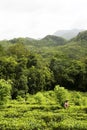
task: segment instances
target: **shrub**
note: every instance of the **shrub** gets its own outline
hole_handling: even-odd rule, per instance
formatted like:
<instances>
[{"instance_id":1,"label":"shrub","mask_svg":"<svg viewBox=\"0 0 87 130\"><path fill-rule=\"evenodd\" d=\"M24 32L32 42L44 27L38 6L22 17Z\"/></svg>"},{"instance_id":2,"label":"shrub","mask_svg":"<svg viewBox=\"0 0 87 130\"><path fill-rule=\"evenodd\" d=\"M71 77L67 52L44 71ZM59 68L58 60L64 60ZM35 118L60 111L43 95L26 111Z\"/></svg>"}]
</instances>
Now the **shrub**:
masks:
<instances>
[{"instance_id":1,"label":"shrub","mask_svg":"<svg viewBox=\"0 0 87 130\"><path fill-rule=\"evenodd\" d=\"M46 99L41 92L38 92L35 96L36 102L40 104L46 104Z\"/></svg>"},{"instance_id":2,"label":"shrub","mask_svg":"<svg viewBox=\"0 0 87 130\"><path fill-rule=\"evenodd\" d=\"M74 92L74 94L73 98L74 96L73 100L74 104L78 106L84 106L85 105L86 106L87 105L87 101L85 97L80 94L82 93L78 92Z\"/></svg>"},{"instance_id":3,"label":"shrub","mask_svg":"<svg viewBox=\"0 0 87 130\"><path fill-rule=\"evenodd\" d=\"M70 98L70 95L67 89L64 89L64 87L60 87L58 84L56 87L55 85L54 91L56 95L57 99L60 104L60 105L64 106L63 105L65 101L66 100Z\"/></svg>"},{"instance_id":4,"label":"shrub","mask_svg":"<svg viewBox=\"0 0 87 130\"><path fill-rule=\"evenodd\" d=\"M10 81L5 81L4 79L0 79L0 105L6 104L6 103L11 97L11 85Z\"/></svg>"}]
</instances>

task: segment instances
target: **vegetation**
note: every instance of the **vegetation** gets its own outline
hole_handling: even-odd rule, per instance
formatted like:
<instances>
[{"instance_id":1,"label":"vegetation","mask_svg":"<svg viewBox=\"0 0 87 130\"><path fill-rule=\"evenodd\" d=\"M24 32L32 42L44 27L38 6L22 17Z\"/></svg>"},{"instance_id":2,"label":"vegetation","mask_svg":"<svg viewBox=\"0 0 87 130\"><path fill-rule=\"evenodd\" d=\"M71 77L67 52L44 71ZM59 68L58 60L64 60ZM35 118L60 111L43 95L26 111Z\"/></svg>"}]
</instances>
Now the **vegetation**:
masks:
<instances>
[{"instance_id":1,"label":"vegetation","mask_svg":"<svg viewBox=\"0 0 87 130\"><path fill-rule=\"evenodd\" d=\"M43 130L43 129L50 130L72 130L70 129L77 130L87 130L87 123L86 119L87 115L87 61L87 30L78 34L78 36L68 41L62 38L54 36L49 35L44 38L40 40L37 40L29 38L21 38L9 40L0 41L0 111L0 129L5 130L16 129ZM68 99L70 103L70 109L64 109L64 102Z\"/></svg>"},{"instance_id":2,"label":"vegetation","mask_svg":"<svg viewBox=\"0 0 87 130\"><path fill-rule=\"evenodd\" d=\"M27 130L66 130L87 130L87 102L83 102L86 101L87 101L87 93L69 91L60 86L56 86L54 90L55 91L51 91L39 92L38 93L34 95L28 94L26 94L25 98L23 98L20 96L18 96L16 100L11 100L4 108L0 108L0 129L5 130L18 130L22 129ZM70 107L67 109L65 109L61 103L67 98L68 98Z\"/></svg>"},{"instance_id":3,"label":"vegetation","mask_svg":"<svg viewBox=\"0 0 87 130\"><path fill-rule=\"evenodd\" d=\"M2 79L0 81L0 105L6 104L7 102L11 97L11 84L9 82L11 81L6 81Z\"/></svg>"},{"instance_id":4,"label":"vegetation","mask_svg":"<svg viewBox=\"0 0 87 130\"><path fill-rule=\"evenodd\" d=\"M38 40L27 38L22 38L14 39L7 41L2 41L0 42L1 46L0 45L1 50L0 63L0 79L9 80L13 81L12 88L12 98L16 98L18 94L22 93L26 94L28 92L33 94L39 91L48 90L53 90L55 86L55 85L60 84L58 85L63 86L68 89L73 90L87 91L87 83L86 79L87 75L87 62L86 64L87 56L87 48L86 50L87 44L87 38L86 40L87 31L84 32L80 33L79 33L77 37L67 42L67 41L62 38L54 36L49 35L44 38L40 40Z\"/></svg>"}]
</instances>

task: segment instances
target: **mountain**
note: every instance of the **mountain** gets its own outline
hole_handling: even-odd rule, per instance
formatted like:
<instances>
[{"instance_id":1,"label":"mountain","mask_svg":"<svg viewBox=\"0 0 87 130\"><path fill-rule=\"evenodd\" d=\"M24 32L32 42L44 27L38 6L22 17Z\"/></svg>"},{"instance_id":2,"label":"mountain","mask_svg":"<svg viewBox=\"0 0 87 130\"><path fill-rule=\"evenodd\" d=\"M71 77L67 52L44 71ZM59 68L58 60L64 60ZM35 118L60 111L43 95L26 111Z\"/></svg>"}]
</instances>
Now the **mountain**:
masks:
<instances>
[{"instance_id":1,"label":"mountain","mask_svg":"<svg viewBox=\"0 0 87 130\"><path fill-rule=\"evenodd\" d=\"M40 40L39 39L39 44L45 46L58 46L66 44L66 40L64 38L52 35L47 35L47 36Z\"/></svg>"},{"instance_id":2,"label":"mountain","mask_svg":"<svg viewBox=\"0 0 87 130\"><path fill-rule=\"evenodd\" d=\"M83 31L79 33L75 39L77 40L75 41L79 41L84 42L82 41L87 42L87 30L85 31Z\"/></svg>"},{"instance_id":3,"label":"mountain","mask_svg":"<svg viewBox=\"0 0 87 130\"><path fill-rule=\"evenodd\" d=\"M81 32L74 38L69 41L68 42L68 43L63 46L59 47L58 50L59 50L65 55L72 59L84 59L87 55L87 31L83 31Z\"/></svg>"},{"instance_id":4,"label":"mountain","mask_svg":"<svg viewBox=\"0 0 87 130\"><path fill-rule=\"evenodd\" d=\"M1 65L0 69L2 77L1 78L5 77L6 79L10 79L9 76L12 75L11 78L15 82L14 87L16 83L17 82L21 87L21 82L19 81L23 81L23 85L26 81L26 85L31 83L31 88L30 88L32 91L32 86L34 86L33 82L35 79L35 86L36 86L40 86L39 82L40 80L40 83L45 85L46 83L46 87L42 85L42 90L47 87L47 89L45 90L53 89L55 85L59 84L60 85L72 90L76 90L87 91L87 31L82 31L84 32L80 32L77 36L72 39L67 41L63 38L55 36L49 35L40 40L37 40L29 38L18 38L7 41L1 41L0 44L5 46L4 47L6 48L2 48L2 46L0 46L0 52L1 50L0 56L1 60ZM40 90L36 87L35 87L36 91ZM5 62L2 62L4 59L5 59ZM15 76L15 71L17 76ZM5 74L7 76L4 76L4 72ZM32 77L29 79L30 75ZM30 80L24 80L26 79L24 78L28 79ZM3 58L3 54L4 56L5 58ZM52 85L51 83L50 81L52 81ZM9 45L9 46L6 45L10 44ZM7 62L10 61L12 62Z\"/></svg>"},{"instance_id":5,"label":"mountain","mask_svg":"<svg viewBox=\"0 0 87 130\"><path fill-rule=\"evenodd\" d=\"M62 37L68 40L69 40L78 35L79 32L84 31L81 29L73 29L71 30L62 30L56 31L53 35Z\"/></svg>"},{"instance_id":6,"label":"mountain","mask_svg":"<svg viewBox=\"0 0 87 130\"><path fill-rule=\"evenodd\" d=\"M67 57L71 59L78 59L83 57L87 55L87 31L83 31L81 32L75 37L68 41L61 37L56 36L52 35L48 35L45 37L39 40L28 38L15 38L8 41L9 40L0 41L0 45L1 45L7 49L8 48L11 46L12 46L17 43L21 43L25 45L27 49L31 50L30 51L39 53L46 56L47 58L48 56L51 57L53 55L58 54L59 56L60 57L65 56L63 57Z\"/></svg>"},{"instance_id":7,"label":"mountain","mask_svg":"<svg viewBox=\"0 0 87 130\"><path fill-rule=\"evenodd\" d=\"M8 47L11 45L18 43L21 43L32 49L34 46L34 48L43 47L49 47L60 46L66 44L67 41L63 38L52 35L47 35L47 36L39 40L34 39L30 38L25 38L19 37L21 38L15 38L10 40L0 41L0 45L1 45L7 48Z\"/></svg>"}]
</instances>

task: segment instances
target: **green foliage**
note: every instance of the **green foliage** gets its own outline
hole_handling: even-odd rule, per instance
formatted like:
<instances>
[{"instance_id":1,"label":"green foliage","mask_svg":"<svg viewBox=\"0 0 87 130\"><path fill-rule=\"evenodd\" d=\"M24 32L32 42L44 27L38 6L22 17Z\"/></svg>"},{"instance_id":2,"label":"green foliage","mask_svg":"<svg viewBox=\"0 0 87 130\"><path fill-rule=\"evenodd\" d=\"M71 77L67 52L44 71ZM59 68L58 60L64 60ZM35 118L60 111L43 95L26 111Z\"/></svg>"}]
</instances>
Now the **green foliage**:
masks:
<instances>
[{"instance_id":1,"label":"green foliage","mask_svg":"<svg viewBox=\"0 0 87 130\"><path fill-rule=\"evenodd\" d=\"M18 95L17 100L10 100L6 107L2 108L0 108L0 129L5 130L9 129L18 130L22 129L26 130L59 130L71 130L69 129L76 130L87 130L87 105L85 106L79 106L75 104L74 104L67 109L65 109L61 107L58 105L58 101L55 93L58 92L58 89L61 89L61 93L65 90L63 89L58 86L56 86L54 91L42 92L38 92L37 94L33 95L27 94L25 98L23 98L19 96ZM72 99L83 97L87 99L87 93L80 93L82 92L77 93L76 91L72 92L71 92L67 90L69 95L71 95L71 99L69 100L75 101ZM53 105L52 102L55 102ZM48 100L48 102L45 101ZM51 102L51 104L49 103ZM50 99L50 102L49 101Z\"/></svg>"},{"instance_id":2,"label":"green foliage","mask_svg":"<svg viewBox=\"0 0 87 130\"><path fill-rule=\"evenodd\" d=\"M19 57L18 58L26 56L30 55L29 54L29 52L25 46L21 43L17 43L14 45L9 47L7 51L8 55L11 55Z\"/></svg>"},{"instance_id":3,"label":"green foliage","mask_svg":"<svg viewBox=\"0 0 87 130\"><path fill-rule=\"evenodd\" d=\"M75 40L83 42L85 41L86 43L87 39L87 31L83 31L84 32L80 32L78 35Z\"/></svg>"},{"instance_id":4,"label":"green foliage","mask_svg":"<svg viewBox=\"0 0 87 130\"><path fill-rule=\"evenodd\" d=\"M5 55L5 51L3 46L1 44L0 47L0 56L1 56Z\"/></svg>"},{"instance_id":5,"label":"green foliage","mask_svg":"<svg viewBox=\"0 0 87 130\"><path fill-rule=\"evenodd\" d=\"M72 90L73 89L77 90L86 91L86 87L84 83L86 83L86 64L84 64L84 62L77 60L79 61L75 60L69 60L67 63L67 59L60 59L56 57L55 57L53 58L52 59L50 65L50 67L54 74L56 84L58 84ZM82 82L79 82L80 81Z\"/></svg>"},{"instance_id":6,"label":"green foliage","mask_svg":"<svg viewBox=\"0 0 87 130\"><path fill-rule=\"evenodd\" d=\"M64 130L87 130L87 93L81 93L80 91L87 91L87 31L81 33L75 38L69 41L68 42L61 38L53 36L48 36L40 40L31 39L29 38L22 38L14 39L7 41L0 41L0 105L6 105L6 107L2 109L2 106L0 109L0 129L5 130L5 129L9 130L11 129L15 130L15 129L19 130L23 129L24 130ZM70 106L68 109L64 109L62 106L68 98ZM12 99L18 99L16 100L12 100L7 103L7 102L11 97L12 95ZM11 86L10 79L12 82L12 89ZM74 90L78 90L80 92L73 91ZM68 91L68 89L72 90L72 91Z\"/></svg>"},{"instance_id":7,"label":"green foliage","mask_svg":"<svg viewBox=\"0 0 87 130\"><path fill-rule=\"evenodd\" d=\"M0 57L0 78L2 78L6 80L12 79L11 80L15 78L15 69L17 65L17 63L15 59L16 58L11 57L7 57L3 56L4 57Z\"/></svg>"},{"instance_id":8,"label":"green foliage","mask_svg":"<svg viewBox=\"0 0 87 130\"><path fill-rule=\"evenodd\" d=\"M47 47L54 46L58 46L66 44L66 40L63 38L51 35L48 35L39 41L41 47L42 46L49 46Z\"/></svg>"},{"instance_id":9,"label":"green foliage","mask_svg":"<svg viewBox=\"0 0 87 130\"><path fill-rule=\"evenodd\" d=\"M31 53L28 57L27 62L27 68L29 68L33 66L35 66L39 68L42 68L40 67L44 65L41 55L37 54L35 54Z\"/></svg>"},{"instance_id":10,"label":"green foliage","mask_svg":"<svg viewBox=\"0 0 87 130\"><path fill-rule=\"evenodd\" d=\"M4 79L0 79L0 105L6 104L9 98L10 100L11 97L11 85L10 81L5 81Z\"/></svg>"},{"instance_id":11,"label":"green foliage","mask_svg":"<svg viewBox=\"0 0 87 130\"><path fill-rule=\"evenodd\" d=\"M57 99L61 106L62 105L63 106L65 101L70 99L70 96L67 90L65 89L63 88L65 87L61 87L58 85L56 86L55 86L54 90L57 97Z\"/></svg>"},{"instance_id":12,"label":"green foliage","mask_svg":"<svg viewBox=\"0 0 87 130\"><path fill-rule=\"evenodd\" d=\"M86 106L87 104L87 97L85 97L85 96L80 93L82 92L73 92L73 94L71 96L73 104L79 106Z\"/></svg>"},{"instance_id":13,"label":"green foliage","mask_svg":"<svg viewBox=\"0 0 87 130\"><path fill-rule=\"evenodd\" d=\"M46 99L41 92L39 92L35 95L35 99L38 104L46 104Z\"/></svg>"},{"instance_id":14,"label":"green foliage","mask_svg":"<svg viewBox=\"0 0 87 130\"><path fill-rule=\"evenodd\" d=\"M87 65L86 61L87 51L87 41L86 37L87 35L87 31L80 33L77 37L69 41L67 41L60 37L52 36L49 35L42 39L38 40L33 39L29 38L16 38L8 41L4 40L5 41L0 41L0 48L1 52L0 57L0 78L2 79L9 80L9 79L13 81L12 88L12 98L16 98L19 95L26 94L27 92L33 94L38 92L39 91L49 90L53 90L55 86L55 85L60 84L58 85L63 86L68 89L72 90L87 91Z\"/></svg>"},{"instance_id":15,"label":"green foliage","mask_svg":"<svg viewBox=\"0 0 87 130\"><path fill-rule=\"evenodd\" d=\"M51 87L53 80L53 75L50 70L51 69L49 69L46 67L38 68L34 66L33 66L29 69L28 74L28 79L29 93L32 93L33 94L39 91L48 90L52 89L51 88Z\"/></svg>"}]
</instances>

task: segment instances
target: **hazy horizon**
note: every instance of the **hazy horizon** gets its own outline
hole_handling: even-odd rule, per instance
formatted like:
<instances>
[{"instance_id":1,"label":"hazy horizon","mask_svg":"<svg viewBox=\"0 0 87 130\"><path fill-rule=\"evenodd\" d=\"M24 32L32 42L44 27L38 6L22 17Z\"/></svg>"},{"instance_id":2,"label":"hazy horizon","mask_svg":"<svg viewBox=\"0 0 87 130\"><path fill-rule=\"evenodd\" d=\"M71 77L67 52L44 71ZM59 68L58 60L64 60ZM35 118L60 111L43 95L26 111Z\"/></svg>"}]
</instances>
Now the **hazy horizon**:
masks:
<instances>
[{"instance_id":1,"label":"hazy horizon","mask_svg":"<svg viewBox=\"0 0 87 130\"><path fill-rule=\"evenodd\" d=\"M87 0L60 0L62 1L58 0L0 0L0 40L7 39L11 39L17 37L27 37L34 38L36 39L45 37L47 35L51 35L57 31L60 30L80 29L82 29L87 30L87 18L86 14L87 10Z\"/></svg>"}]
</instances>

